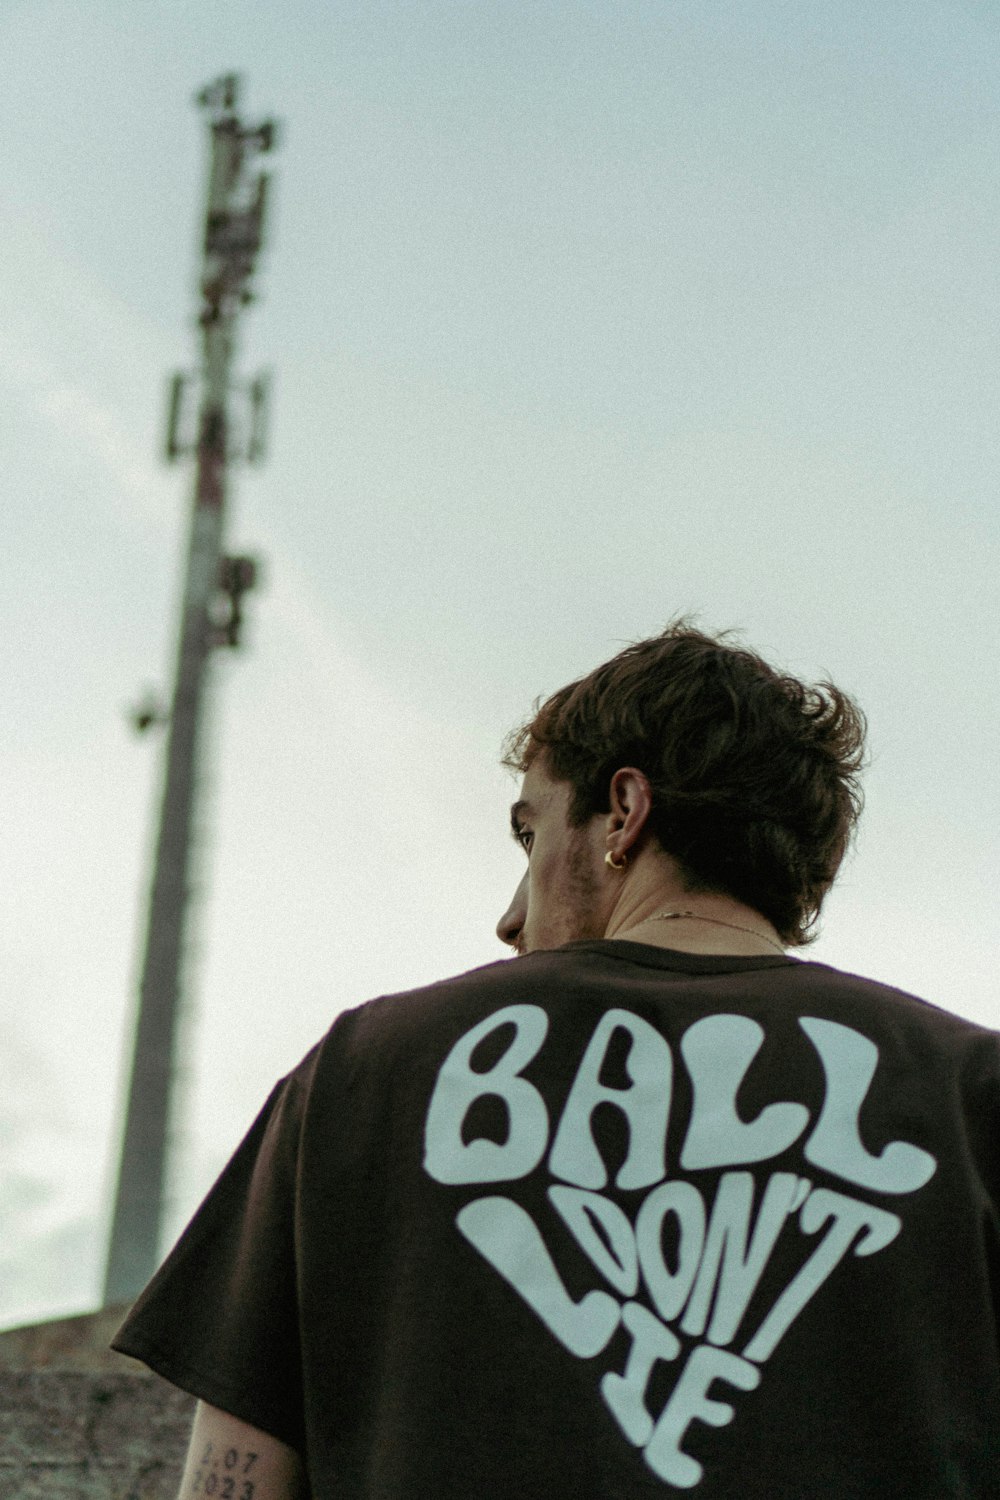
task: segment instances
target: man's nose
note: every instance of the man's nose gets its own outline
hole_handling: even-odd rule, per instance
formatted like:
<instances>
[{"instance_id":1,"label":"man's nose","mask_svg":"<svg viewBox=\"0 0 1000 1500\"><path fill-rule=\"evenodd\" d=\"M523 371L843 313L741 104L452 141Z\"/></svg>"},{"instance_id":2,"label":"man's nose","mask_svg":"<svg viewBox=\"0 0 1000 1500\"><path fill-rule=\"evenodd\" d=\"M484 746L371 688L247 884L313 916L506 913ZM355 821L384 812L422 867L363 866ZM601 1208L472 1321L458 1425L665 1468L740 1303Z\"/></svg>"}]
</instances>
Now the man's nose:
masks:
<instances>
[{"instance_id":1,"label":"man's nose","mask_svg":"<svg viewBox=\"0 0 1000 1500\"><path fill-rule=\"evenodd\" d=\"M528 873L526 871L515 892L509 907L497 924L496 931L498 938L504 943L512 947L516 947L526 919L527 905Z\"/></svg>"}]
</instances>

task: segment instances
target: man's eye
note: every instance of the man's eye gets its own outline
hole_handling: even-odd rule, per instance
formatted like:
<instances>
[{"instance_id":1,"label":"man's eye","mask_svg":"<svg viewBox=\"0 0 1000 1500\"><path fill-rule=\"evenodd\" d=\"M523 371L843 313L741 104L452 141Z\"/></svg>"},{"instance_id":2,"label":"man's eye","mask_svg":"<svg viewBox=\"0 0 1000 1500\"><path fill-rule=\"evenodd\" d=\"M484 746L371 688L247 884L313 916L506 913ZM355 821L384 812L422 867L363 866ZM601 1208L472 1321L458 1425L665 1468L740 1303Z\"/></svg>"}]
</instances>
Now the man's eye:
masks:
<instances>
[{"instance_id":1,"label":"man's eye","mask_svg":"<svg viewBox=\"0 0 1000 1500\"><path fill-rule=\"evenodd\" d=\"M517 840L526 853L530 851L530 845L533 835L531 831L523 828L518 830L517 835Z\"/></svg>"}]
</instances>

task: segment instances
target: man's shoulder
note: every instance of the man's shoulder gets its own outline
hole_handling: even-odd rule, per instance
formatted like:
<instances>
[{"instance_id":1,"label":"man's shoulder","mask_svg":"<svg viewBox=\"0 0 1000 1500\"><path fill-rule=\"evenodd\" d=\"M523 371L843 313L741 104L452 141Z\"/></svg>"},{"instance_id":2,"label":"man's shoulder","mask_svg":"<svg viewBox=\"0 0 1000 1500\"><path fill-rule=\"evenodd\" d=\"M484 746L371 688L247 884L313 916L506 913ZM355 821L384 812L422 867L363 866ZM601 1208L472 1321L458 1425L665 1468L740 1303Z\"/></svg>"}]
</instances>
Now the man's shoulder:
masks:
<instances>
[{"instance_id":1,"label":"man's shoulder","mask_svg":"<svg viewBox=\"0 0 1000 1500\"><path fill-rule=\"evenodd\" d=\"M613 944L596 942L538 951L516 959L506 958L411 989L379 996L341 1014L331 1031L371 1036L384 1031L411 1033L457 1015L470 1018L509 1003L551 1003L595 989L605 995L639 961L636 955L612 952ZM750 994L769 994L782 1007L792 999L802 1004L830 1002L871 1009L917 1027L1000 1041L998 1031L917 994L874 977L818 961L793 959L743 971L717 967L721 960L674 954L668 966L652 972L642 963L643 977L655 986L658 978L674 987L724 975Z\"/></svg>"},{"instance_id":2,"label":"man's shoulder","mask_svg":"<svg viewBox=\"0 0 1000 1500\"><path fill-rule=\"evenodd\" d=\"M1000 1034L993 1028L949 1009L945 1006L885 981L816 961L807 961L796 965L805 993L837 995L877 1009L883 1009L901 1021L908 1020L917 1027L1000 1042Z\"/></svg>"},{"instance_id":3,"label":"man's shoulder","mask_svg":"<svg viewBox=\"0 0 1000 1500\"><path fill-rule=\"evenodd\" d=\"M562 984L569 981L574 965L566 950L551 950L516 959L505 958L407 990L378 996L341 1015L332 1029L374 1031L385 1029L412 1031L456 1014L473 1015L481 1007L484 1014L495 1006L515 1003L520 999L558 990Z\"/></svg>"},{"instance_id":4,"label":"man's shoulder","mask_svg":"<svg viewBox=\"0 0 1000 1500\"><path fill-rule=\"evenodd\" d=\"M505 959L408 990L384 994L341 1012L325 1034L283 1084L297 1084L308 1095L318 1086L325 1091L335 1078L337 1088L361 1086L422 1075L426 1067L439 1065L441 1046L447 1048L479 1021L509 1005L537 1002L544 995L550 998L559 990L558 973L562 966L554 954L540 955L514 961Z\"/></svg>"},{"instance_id":5,"label":"man's shoulder","mask_svg":"<svg viewBox=\"0 0 1000 1500\"><path fill-rule=\"evenodd\" d=\"M436 1055L482 1020L509 1006L541 1005L552 1017L570 1015L593 1025L595 1003L601 1009L624 1002L616 981L626 976L628 1006L658 999L673 1011L680 1000L701 1004L700 980L720 977L701 960L658 971L641 966L642 985L637 988L633 963L615 962L626 956L608 953L609 944L593 944L538 951L517 959L503 959L413 989L382 995L341 1013L312 1055L336 1056L349 1066L392 1066L402 1061L414 1066L428 1049ZM1000 1070L1000 1034L921 997L876 979L818 962L794 960L731 974L740 984L723 990L713 983L703 999L712 1009L745 1009L762 1019L774 1006L781 1015L792 1011L839 1021L867 1032L869 1028L937 1050L985 1050L994 1060L991 1066Z\"/></svg>"}]
</instances>

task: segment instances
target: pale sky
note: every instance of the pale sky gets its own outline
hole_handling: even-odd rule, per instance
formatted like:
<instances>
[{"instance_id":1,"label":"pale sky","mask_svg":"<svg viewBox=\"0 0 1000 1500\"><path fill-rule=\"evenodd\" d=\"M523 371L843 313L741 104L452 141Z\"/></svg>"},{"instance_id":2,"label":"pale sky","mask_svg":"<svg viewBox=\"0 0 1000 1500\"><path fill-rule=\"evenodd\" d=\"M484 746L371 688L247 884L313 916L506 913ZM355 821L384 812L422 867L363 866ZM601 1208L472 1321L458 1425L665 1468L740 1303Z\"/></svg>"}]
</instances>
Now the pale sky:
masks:
<instances>
[{"instance_id":1,"label":"pale sky","mask_svg":"<svg viewBox=\"0 0 1000 1500\"><path fill-rule=\"evenodd\" d=\"M282 121L270 238L245 332L240 374L274 368L269 463L234 483L226 545L264 558L265 586L248 600L245 650L217 660L169 1240L180 1229L272 1087L345 1007L501 957L493 927L522 868L504 822L515 785L496 765L502 738L534 701L685 610L708 628L736 627L776 664L852 690L870 717L872 758L861 835L807 958L870 974L986 1024L998 1025L998 462L1000 458L1000 8L961 0L784 0L464 0L86 0L2 0L4 192L0 209L0 432L4 469L2 955L0 1324L88 1309L99 1300L126 1045L131 1022L164 741L131 734L125 712L148 684L168 694L192 472L159 463L167 378L197 359L193 321L207 144L193 94L221 72L244 74L243 118Z\"/></svg>"}]
</instances>

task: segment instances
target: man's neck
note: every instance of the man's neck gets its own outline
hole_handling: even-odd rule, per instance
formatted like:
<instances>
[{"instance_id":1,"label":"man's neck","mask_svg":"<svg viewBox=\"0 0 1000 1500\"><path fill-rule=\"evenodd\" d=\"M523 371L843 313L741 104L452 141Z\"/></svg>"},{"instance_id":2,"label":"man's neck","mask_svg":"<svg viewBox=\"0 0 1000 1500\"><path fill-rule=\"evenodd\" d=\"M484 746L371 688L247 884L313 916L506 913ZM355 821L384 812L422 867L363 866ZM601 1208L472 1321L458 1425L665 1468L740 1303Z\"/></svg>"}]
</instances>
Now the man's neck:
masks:
<instances>
[{"instance_id":1,"label":"man's neck","mask_svg":"<svg viewBox=\"0 0 1000 1500\"><path fill-rule=\"evenodd\" d=\"M633 899L615 909L605 933L605 939L636 942L690 953L729 956L774 956L783 950L777 931L759 911L724 895L702 892L691 893L670 882L638 899Z\"/></svg>"}]
</instances>

